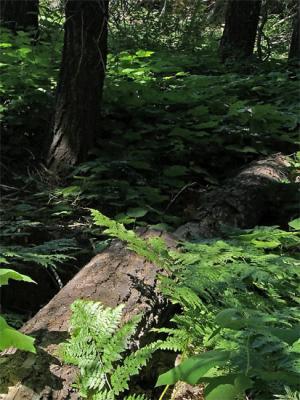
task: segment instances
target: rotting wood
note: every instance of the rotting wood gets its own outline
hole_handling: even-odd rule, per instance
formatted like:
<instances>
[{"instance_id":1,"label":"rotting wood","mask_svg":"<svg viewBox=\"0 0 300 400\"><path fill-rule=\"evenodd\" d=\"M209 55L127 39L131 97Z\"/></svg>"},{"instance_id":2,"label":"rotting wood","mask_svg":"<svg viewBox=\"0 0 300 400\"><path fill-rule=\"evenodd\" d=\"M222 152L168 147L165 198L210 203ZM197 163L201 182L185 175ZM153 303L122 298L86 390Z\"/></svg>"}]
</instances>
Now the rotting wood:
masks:
<instances>
[{"instance_id":1,"label":"rotting wood","mask_svg":"<svg viewBox=\"0 0 300 400\"><path fill-rule=\"evenodd\" d=\"M214 237L219 235L222 230L222 226L227 225L242 228L249 228L265 224L267 214L275 213L272 223L273 225L280 222L280 213L278 208L287 200L286 197L290 195L290 189L288 185L283 184L290 181L290 164L287 158L281 154L277 154L252 163L244 168L234 177L228 180L221 186L210 189L204 193L200 193L197 202L199 206L191 221L177 229L174 234L181 239L191 239L199 237ZM296 200L297 192L291 194Z\"/></svg>"}]
</instances>

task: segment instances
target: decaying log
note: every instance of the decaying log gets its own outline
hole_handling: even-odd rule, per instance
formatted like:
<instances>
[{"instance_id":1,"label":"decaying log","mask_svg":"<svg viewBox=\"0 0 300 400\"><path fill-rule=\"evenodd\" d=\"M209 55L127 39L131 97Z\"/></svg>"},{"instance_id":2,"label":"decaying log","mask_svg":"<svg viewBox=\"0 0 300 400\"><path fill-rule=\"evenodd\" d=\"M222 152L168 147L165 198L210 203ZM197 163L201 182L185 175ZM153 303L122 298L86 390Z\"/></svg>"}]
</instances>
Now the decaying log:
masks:
<instances>
[{"instance_id":1,"label":"decaying log","mask_svg":"<svg viewBox=\"0 0 300 400\"><path fill-rule=\"evenodd\" d=\"M0 395L0 399L13 400L33 399L38 400L47 400L78 399L78 395L73 391L71 386L76 374L75 368L61 364L57 356L57 346L68 337L68 323L70 315L70 305L76 299L81 298L100 301L106 305L113 307L121 303L125 303L124 321L138 313L145 313L135 345L139 346L139 339L157 323L161 323L170 316L166 312L166 303L156 288L156 281L157 268L126 249L124 245L118 241L113 241L109 248L92 259L62 290L23 327L22 331L35 337L38 348L37 355L20 352L13 352L0 359ZM235 178L228 180L224 186L209 191L202 196L198 214L194 221L178 229L176 235L181 238L198 235L209 237L219 232L222 223L241 227L250 227L259 223L263 214L268 211L271 199L275 205L278 200L272 193L272 200L268 194L268 190L271 184L278 183L288 179L289 167L287 160L281 154L255 163L239 173ZM175 242L173 235L164 235L171 247Z\"/></svg>"},{"instance_id":2,"label":"decaying log","mask_svg":"<svg viewBox=\"0 0 300 400\"><path fill-rule=\"evenodd\" d=\"M223 225L242 228L250 228L259 225L274 225L280 223L280 216L279 207L290 200L292 196L296 202L295 187L291 187L283 184L290 181L290 165L288 159L281 154L275 155L252 163L242 170L234 177L228 180L221 186L209 190L199 195L197 203L199 206L197 211L193 217L193 220L182 226L175 231L175 235L182 239L190 239L200 237L214 237L219 235Z\"/></svg>"},{"instance_id":3,"label":"decaying log","mask_svg":"<svg viewBox=\"0 0 300 400\"><path fill-rule=\"evenodd\" d=\"M134 346L138 347L140 338L151 328L167 317L166 312L165 302L161 295L156 289L156 267L128 250L123 244L116 240L104 252L96 256L42 309L22 327L22 332L34 336L38 345L37 355L21 352L14 352L1 358L0 373L0 399L13 400L23 400L27 399L46 400L79 399L72 387L76 374L76 369L70 366L62 365L57 356L58 345L68 337L68 323L70 315L70 305L78 298L100 301L105 305L113 307L121 303L125 304L123 319L128 320L134 315L143 313L144 317L140 327L139 334L135 339ZM165 237L170 246L174 243L171 236Z\"/></svg>"}]
</instances>

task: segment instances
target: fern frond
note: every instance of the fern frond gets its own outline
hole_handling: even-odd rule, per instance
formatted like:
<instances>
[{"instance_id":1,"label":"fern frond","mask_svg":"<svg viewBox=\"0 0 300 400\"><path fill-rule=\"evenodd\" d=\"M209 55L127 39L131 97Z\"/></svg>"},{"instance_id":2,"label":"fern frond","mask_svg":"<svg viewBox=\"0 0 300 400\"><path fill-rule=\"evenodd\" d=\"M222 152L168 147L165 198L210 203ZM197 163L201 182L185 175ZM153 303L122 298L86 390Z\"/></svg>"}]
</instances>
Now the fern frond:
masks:
<instances>
[{"instance_id":1,"label":"fern frond","mask_svg":"<svg viewBox=\"0 0 300 400\"><path fill-rule=\"evenodd\" d=\"M152 355L160 346L161 342L154 342L142 348L131 354L124 359L123 364L118 366L114 371L111 376L111 383L114 389L116 396L129 388L128 384L130 377L137 374L143 366L145 366Z\"/></svg>"},{"instance_id":2,"label":"fern frond","mask_svg":"<svg viewBox=\"0 0 300 400\"><path fill-rule=\"evenodd\" d=\"M127 247L146 259L148 261L164 269L171 270L173 262L171 254L163 240L159 238L155 238L143 239L139 237L132 231L125 228L124 225L110 219L98 211L91 209L91 214L96 225L103 226L107 228L104 232L110 236L115 237L127 243Z\"/></svg>"},{"instance_id":3,"label":"fern frond","mask_svg":"<svg viewBox=\"0 0 300 400\"><path fill-rule=\"evenodd\" d=\"M104 390L100 392L95 393L97 394L92 395L91 400L115 400L115 396L113 391L111 390Z\"/></svg>"},{"instance_id":4,"label":"fern frond","mask_svg":"<svg viewBox=\"0 0 300 400\"><path fill-rule=\"evenodd\" d=\"M128 396L123 399L126 400L148 400L147 397L146 397L143 395L137 395L133 394L133 395Z\"/></svg>"},{"instance_id":5,"label":"fern frond","mask_svg":"<svg viewBox=\"0 0 300 400\"><path fill-rule=\"evenodd\" d=\"M59 240L54 240L46 242L40 245L26 247L22 246L0 246L0 257L3 257L6 263L9 262L13 262L14 260L29 263L35 263L40 265L44 267L51 267L55 268L58 264L74 258L64 253L67 253L77 249L76 242L72 239L61 239Z\"/></svg>"},{"instance_id":6,"label":"fern frond","mask_svg":"<svg viewBox=\"0 0 300 400\"><path fill-rule=\"evenodd\" d=\"M128 346L128 340L135 332L142 316L137 316L120 327L124 305L120 305L114 308L104 307L101 303L97 302L81 300L76 300L71 307L72 311L71 322L71 338L61 346L60 353L65 362L78 366L80 370L80 375L77 384L79 391L83 397L87 397L93 396L92 399L110 399L115 400L115 396L127 389L129 380L132 375L137 374L141 367L145 365L152 354L159 346L159 343L153 343L135 352L127 357L122 362L123 354Z\"/></svg>"},{"instance_id":7,"label":"fern frond","mask_svg":"<svg viewBox=\"0 0 300 400\"><path fill-rule=\"evenodd\" d=\"M121 353L123 353L127 349L129 340L136 330L137 326L141 319L141 316L135 316L134 318L125 324L120 328L118 330L115 334L107 344L103 350L102 359L104 367L105 372L111 372L113 368L113 364L117 361L122 359Z\"/></svg>"}]
</instances>

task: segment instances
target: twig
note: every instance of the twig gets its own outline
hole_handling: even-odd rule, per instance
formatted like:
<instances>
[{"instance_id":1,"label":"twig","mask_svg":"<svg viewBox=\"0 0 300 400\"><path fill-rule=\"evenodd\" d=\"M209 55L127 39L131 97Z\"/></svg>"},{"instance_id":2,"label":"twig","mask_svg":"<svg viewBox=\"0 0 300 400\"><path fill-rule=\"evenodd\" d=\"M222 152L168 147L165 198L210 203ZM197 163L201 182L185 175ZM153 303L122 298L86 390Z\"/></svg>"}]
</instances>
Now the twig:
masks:
<instances>
[{"instance_id":1,"label":"twig","mask_svg":"<svg viewBox=\"0 0 300 400\"><path fill-rule=\"evenodd\" d=\"M198 182L193 182L188 184L187 184L182 188L180 190L169 203L166 208L165 211L166 212L177 199L185 190L196 185L197 183Z\"/></svg>"}]
</instances>

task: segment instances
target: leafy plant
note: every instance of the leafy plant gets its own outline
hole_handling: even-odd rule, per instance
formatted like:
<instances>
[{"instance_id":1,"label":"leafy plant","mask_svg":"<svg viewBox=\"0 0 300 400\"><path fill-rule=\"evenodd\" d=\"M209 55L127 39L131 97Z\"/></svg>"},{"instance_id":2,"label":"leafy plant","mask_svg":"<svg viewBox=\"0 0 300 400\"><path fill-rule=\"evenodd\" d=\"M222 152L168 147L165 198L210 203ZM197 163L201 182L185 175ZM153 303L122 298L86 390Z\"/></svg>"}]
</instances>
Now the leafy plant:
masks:
<instances>
[{"instance_id":1,"label":"leafy plant","mask_svg":"<svg viewBox=\"0 0 300 400\"><path fill-rule=\"evenodd\" d=\"M275 394L274 399L279 400L299 400L300 398L300 392L297 391L297 392L292 391L289 387L285 387L285 394L280 395L276 395Z\"/></svg>"},{"instance_id":2,"label":"leafy plant","mask_svg":"<svg viewBox=\"0 0 300 400\"><path fill-rule=\"evenodd\" d=\"M122 311L124 306L120 305L115 308L104 307L100 302L77 300L72 304L71 331L71 337L60 349L60 354L65 362L79 367L80 371L76 386L81 397L96 400L113 400L129 388L128 383L132 375L136 375L147 362L153 353L159 346L159 342L150 344L124 356L129 344L129 340L135 332L141 317L137 316L127 323L121 324ZM147 400L141 395L132 395L122 398L129 400Z\"/></svg>"},{"instance_id":3,"label":"leafy plant","mask_svg":"<svg viewBox=\"0 0 300 400\"><path fill-rule=\"evenodd\" d=\"M1 32L1 54L0 59L1 77L0 94L2 102L0 113L2 121L2 130L5 140L4 150L13 154L17 158L24 157L24 148L33 148L36 153L42 140L40 132L46 132L53 102L53 90L55 86L59 64L62 34L60 30L53 31L47 38L41 28L39 40L33 44L29 33L19 31L16 35L2 27ZM35 147L33 147L33 137L35 141ZM5 156L3 161L8 162Z\"/></svg>"},{"instance_id":4,"label":"leafy plant","mask_svg":"<svg viewBox=\"0 0 300 400\"><path fill-rule=\"evenodd\" d=\"M72 259L72 257L64 253L68 252L73 251L77 248L76 243L71 239L64 239L60 240L54 240L46 242L41 245L31 246L12 246L8 247L4 246L0 246L0 262L6 264L10 263L11 264L20 261L25 262L29 262L38 264L44 267L50 267L55 268L58 264L68 260Z\"/></svg>"},{"instance_id":5,"label":"leafy plant","mask_svg":"<svg viewBox=\"0 0 300 400\"><path fill-rule=\"evenodd\" d=\"M153 246L152 239L142 239L116 222L110 220L96 211L92 211L95 223L108 228L105 232L126 242L129 248L169 271L173 275L160 277L162 293L173 302L180 305L183 312L173 317L174 327L160 329L159 332L168 334L168 339L159 347L182 352L184 360L178 367L160 376L156 385L171 385L182 379L191 384L202 383L206 384L206 399L219 400L222 392L222 398L231 399L250 391L258 399L264 399L275 393L286 384L295 389L299 381L299 333L300 315L298 310L299 300L296 293L300 283L299 266L299 258L293 253L300 243L300 234L295 228L290 232L281 230L276 227L262 227L233 234L226 240L213 240L197 243L183 243L181 253L168 250L162 241L158 239L159 247ZM295 220L290 226L297 226Z\"/></svg>"},{"instance_id":6,"label":"leafy plant","mask_svg":"<svg viewBox=\"0 0 300 400\"><path fill-rule=\"evenodd\" d=\"M12 327L8 325L5 319L0 315L0 351L13 347L18 349L35 353L36 351L34 345L34 338L26 335L18 331ZM2 285L7 285L10 279L27 282L35 283L31 278L25 275L19 273L13 270L1 268L0 271L0 290Z\"/></svg>"}]
</instances>

